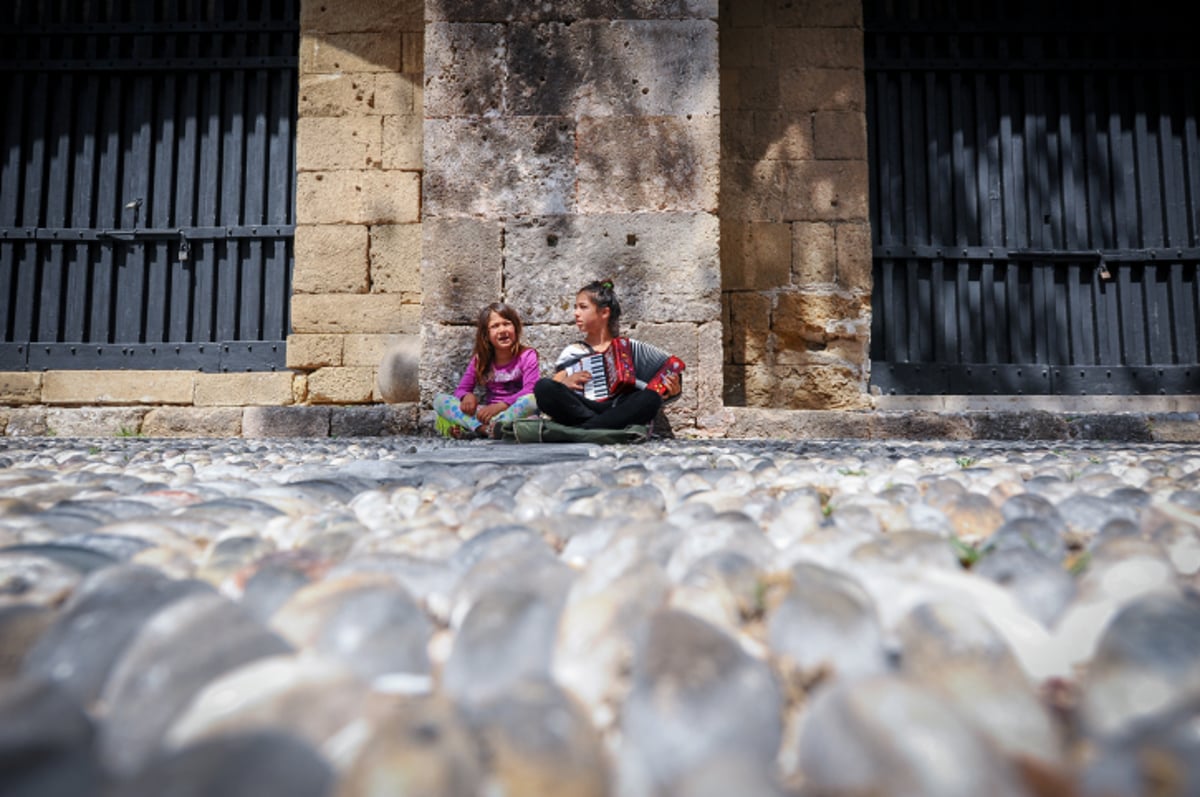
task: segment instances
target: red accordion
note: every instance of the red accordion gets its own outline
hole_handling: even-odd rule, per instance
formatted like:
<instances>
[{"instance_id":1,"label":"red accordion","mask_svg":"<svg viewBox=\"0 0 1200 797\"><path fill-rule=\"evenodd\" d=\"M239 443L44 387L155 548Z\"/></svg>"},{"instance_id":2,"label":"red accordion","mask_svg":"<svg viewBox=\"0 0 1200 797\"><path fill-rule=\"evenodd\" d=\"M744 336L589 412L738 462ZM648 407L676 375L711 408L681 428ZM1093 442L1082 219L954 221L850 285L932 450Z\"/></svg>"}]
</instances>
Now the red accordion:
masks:
<instances>
[{"instance_id":1,"label":"red accordion","mask_svg":"<svg viewBox=\"0 0 1200 797\"><path fill-rule=\"evenodd\" d=\"M670 356L653 378L647 383L646 387L659 393L664 398L668 398L668 389L664 380L668 374L680 374L685 370L686 366L684 362L675 356Z\"/></svg>"},{"instance_id":2,"label":"red accordion","mask_svg":"<svg viewBox=\"0 0 1200 797\"><path fill-rule=\"evenodd\" d=\"M633 353L629 338L619 337L613 339L612 343L604 352L585 356L565 370L569 373L584 371L591 373L591 378L584 386L583 391L584 397L596 401L605 401L636 388Z\"/></svg>"},{"instance_id":3,"label":"red accordion","mask_svg":"<svg viewBox=\"0 0 1200 797\"><path fill-rule=\"evenodd\" d=\"M564 369L568 374L583 371L589 372L592 377L583 387L583 397L596 401L605 401L636 389L637 381L635 370L635 347L647 347L624 337L616 337L604 352L584 356ZM685 369L685 363L677 357L670 356L652 379L646 384L647 388L654 390L666 399L668 392L664 379L669 374L681 374Z\"/></svg>"}]
</instances>

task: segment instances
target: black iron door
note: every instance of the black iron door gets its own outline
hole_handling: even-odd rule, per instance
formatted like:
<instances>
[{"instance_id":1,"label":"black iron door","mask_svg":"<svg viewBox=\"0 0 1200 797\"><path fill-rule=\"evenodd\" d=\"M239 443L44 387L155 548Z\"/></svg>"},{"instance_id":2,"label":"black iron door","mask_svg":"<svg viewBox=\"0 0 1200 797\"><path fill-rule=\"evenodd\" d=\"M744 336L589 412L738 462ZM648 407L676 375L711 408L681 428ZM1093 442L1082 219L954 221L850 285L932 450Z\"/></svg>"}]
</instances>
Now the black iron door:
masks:
<instances>
[{"instance_id":1,"label":"black iron door","mask_svg":"<svg viewBox=\"0 0 1200 797\"><path fill-rule=\"evenodd\" d=\"M874 272L871 383L887 394L1180 394L1200 392L1200 132L1200 49L1168 4L1122 0L1050 3L969 0L958 2L865 0L865 16Z\"/></svg>"},{"instance_id":2,"label":"black iron door","mask_svg":"<svg viewBox=\"0 0 1200 797\"><path fill-rule=\"evenodd\" d=\"M15 0L0 7L0 136L3 140L0 185L0 370L113 369L271 370L284 367L284 343L288 330L294 212L295 136L299 0Z\"/></svg>"}]
</instances>

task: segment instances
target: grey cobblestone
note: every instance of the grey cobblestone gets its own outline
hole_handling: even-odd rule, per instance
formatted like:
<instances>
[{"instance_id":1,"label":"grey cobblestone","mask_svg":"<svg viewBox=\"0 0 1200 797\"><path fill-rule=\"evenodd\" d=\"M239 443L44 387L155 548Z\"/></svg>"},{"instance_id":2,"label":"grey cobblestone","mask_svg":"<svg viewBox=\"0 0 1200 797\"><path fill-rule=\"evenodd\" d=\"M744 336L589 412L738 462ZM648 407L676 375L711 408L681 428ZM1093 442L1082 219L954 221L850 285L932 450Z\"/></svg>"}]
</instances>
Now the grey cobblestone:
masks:
<instances>
[{"instance_id":1,"label":"grey cobblestone","mask_svg":"<svg viewBox=\"0 0 1200 797\"><path fill-rule=\"evenodd\" d=\"M1200 445L1075 439L1044 441L819 439L659 440L637 446L531 445L412 436L305 437L290 421L330 423L331 413L263 413L263 427L298 435L260 438L8 437L0 441L0 724L0 754L29 782L71 770L73 795L134 795L194 783L199 766L242 788L261 781L287 788L302 770L313 794L366 794L369 782L427 782L435 793L595 794L628 797L690 793L706 782L766 794L907 793L895 783L921 784L919 794L1032 794L1052 782L1062 793L1140 795L1156 784L1147 756L1174 772L1183 794L1200 787L1193 725L1200 686ZM340 431L395 422L365 409ZM235 755L254 765L223 769Z\"/></svg>"}]
</instances>

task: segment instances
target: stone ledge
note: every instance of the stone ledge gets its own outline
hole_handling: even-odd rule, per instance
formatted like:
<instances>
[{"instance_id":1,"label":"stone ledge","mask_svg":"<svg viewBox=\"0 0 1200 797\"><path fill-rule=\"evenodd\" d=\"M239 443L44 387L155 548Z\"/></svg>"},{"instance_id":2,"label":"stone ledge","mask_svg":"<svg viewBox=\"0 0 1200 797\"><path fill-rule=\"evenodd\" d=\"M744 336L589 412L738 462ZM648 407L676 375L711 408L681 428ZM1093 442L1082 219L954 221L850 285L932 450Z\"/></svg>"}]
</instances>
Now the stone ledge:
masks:
<instances>
[{"instance_id":1,"label":"stone ledge","mask_svg":"<svg viewBox=\"0 0 1200 797\"><path fill-rule=\"evenodd\" d=\"M923 410L901 411L816 411L727 408L719 419L709 419L710 428L702 431L700 436L732 438L821 439L1000 440L1044 440L1126 442L1200 442L1200 414L1193 412L1055 412L1035 409L1027 410L940 412Z\"/></svg>"},{"instance_id":2,"label":"stone ledge","mask_svg":"<svg viewBox=\"0 0 1200 797\"><path fill-rule=\"evenodd\" d=\"M809 411L729 407L700 418L697 426L678 425L673 431L676 437L698 439L791 439L1075 441L1140 443L1159 442L1200 443L1200 412L1058 412L1030 410L939 412L924 410L900 411ZM0 407L0 425L5 436L110 436L133 435L152 437L377 437L433 434L429 411L422 412L416 403L391 404L258 407L209 409L168 407Z\"/></svg>"}]
</instances>

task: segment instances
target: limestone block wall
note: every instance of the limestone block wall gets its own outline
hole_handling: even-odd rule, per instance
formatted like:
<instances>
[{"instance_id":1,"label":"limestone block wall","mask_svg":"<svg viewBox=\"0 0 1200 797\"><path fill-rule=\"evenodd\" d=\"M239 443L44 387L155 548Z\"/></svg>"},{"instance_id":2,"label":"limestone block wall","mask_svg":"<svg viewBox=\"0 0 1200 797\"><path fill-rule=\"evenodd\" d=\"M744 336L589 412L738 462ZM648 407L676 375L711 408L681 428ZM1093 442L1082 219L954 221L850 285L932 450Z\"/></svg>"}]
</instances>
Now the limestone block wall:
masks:
<instances>
[{"instance_id":1,"label":"limestone block wall","mask_svg":"<svg viewBox=\"0 0 1200 797\"><path fill-rule=\"evenodd\" d=\"M152 429L245 429L237 408L417 402L454 386L469 355L475 311L498 297L517 305L547 368L563 344L578 337L570 316L575 290L596 277L614 277L624 305L625 331L676 352L689 363L684 396L671 410L672 423L705 425L705 415L724 406L837 409L867 407L871 271L861 7L828 0L637 0L558 0L553 3L485 0L302 0L297 133L297 222L287 372L272 374L201 374L186 372L84 372L0 373L0 407L17 407L18 428L37 428L54 408L102 407L116 429L129 425L121 407L137 407ZM384 396L377 375L387 363L394 375Z\"/></svg>"},{"instance_id":2,"label":"limestone block wall","mask_svg":"<svg viewBox=\"0 0 1200 797\"><path fill-rule=\"evenodd\" d=\"M720 160L720 115L716 0L656 3L591 0L533 3L520 0L428 0L425 63L421 393L424 398L453 388L470 354L473 322L479 307L500 297L517 307L547 369L563 345L578 338L571 312L577 288L595 278L614 277L624 310L622 331L677 352L689 365L684 395L671 409L671 422L685 425L721 403L721 360L718 196Z\"/></svg>"},{"instance_id":3,"label":"limestone block wall","mask_svg":"<svg viewBox=\"0 0 1200 797\"><path fill-rule=\"evenodd\" d=\"M306 375L305 404L356 404L381 400L376 375L385 353L401 345L417 346L422 295L420 280L421 245L422 93L424 7L422 0L305 0L301 3L297 143L297 221L291 310L293 332L287 343L287 366ZM407 400L416 400L415 384Z\"/></svg>"},{"instance_id":4,"label":"limestone block wall","mask_svg":"<svg viewBox=\"0 0 1200 797\"><path fill-rule=\"evenodd\" d=\"M868 174L861 4L829 0L722 0L720 21L722 150L720 218L726 404L757 407L835 409L868 405L871 257L868 203Z\"/></svg>"}]
</instances>

